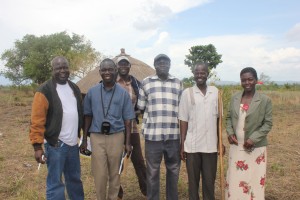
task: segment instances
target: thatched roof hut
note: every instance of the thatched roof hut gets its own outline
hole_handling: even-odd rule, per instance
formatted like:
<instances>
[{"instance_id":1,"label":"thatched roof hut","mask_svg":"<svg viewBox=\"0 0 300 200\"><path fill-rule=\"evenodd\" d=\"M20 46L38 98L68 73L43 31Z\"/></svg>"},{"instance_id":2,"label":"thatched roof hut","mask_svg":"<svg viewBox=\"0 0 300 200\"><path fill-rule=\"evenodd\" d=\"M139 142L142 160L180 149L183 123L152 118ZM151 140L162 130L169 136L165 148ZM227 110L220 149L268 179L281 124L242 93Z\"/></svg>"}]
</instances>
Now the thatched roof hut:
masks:
<instances>
[{"instance_id":1,"label":"thatched roof hut","mask_svg":"<svg viewBox=\"0 0 300 200\"><path fill-rule=\"evenodd\" d=\"M127 56L131 64L130 74L137 78L140 81L149 76L155 74L155 70L145 63L137 59L132 57L129 55L125 53L125 49L123 47L120 54L116 56L113 60L116 61L119 56ZM80 89L83 94L86 94L90 88L98 83L102 79L99 73L99 67L97 67L91 71L83 78L79 81L77 83Z\"/></svg>"}]
</instances>

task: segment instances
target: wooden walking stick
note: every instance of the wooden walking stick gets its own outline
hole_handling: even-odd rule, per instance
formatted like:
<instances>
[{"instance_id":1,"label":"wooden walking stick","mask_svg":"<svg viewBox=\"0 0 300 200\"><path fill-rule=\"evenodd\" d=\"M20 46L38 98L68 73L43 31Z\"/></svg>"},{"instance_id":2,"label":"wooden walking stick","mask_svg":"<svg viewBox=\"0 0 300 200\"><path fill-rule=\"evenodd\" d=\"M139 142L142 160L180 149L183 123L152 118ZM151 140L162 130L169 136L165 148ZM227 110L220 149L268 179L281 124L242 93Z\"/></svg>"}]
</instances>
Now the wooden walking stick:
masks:
<instances>
[{"instance_id":1,"label":"wooden walking stick","mask_svg":"<svg viewBox=\"0 0 300 200\"><path fill-rule=\"evenodd\" d=\"M224 200L225 195L224 192L224 176L223 159L223 150L222 133L222 124L223 108L222 97L222 93L223 92L219 91L218 98L218 102L219 120L219 125L218 129L219 133L219 153L220 171L220 180L221 196L221 200Z\"/></svg>"}]
</instances>

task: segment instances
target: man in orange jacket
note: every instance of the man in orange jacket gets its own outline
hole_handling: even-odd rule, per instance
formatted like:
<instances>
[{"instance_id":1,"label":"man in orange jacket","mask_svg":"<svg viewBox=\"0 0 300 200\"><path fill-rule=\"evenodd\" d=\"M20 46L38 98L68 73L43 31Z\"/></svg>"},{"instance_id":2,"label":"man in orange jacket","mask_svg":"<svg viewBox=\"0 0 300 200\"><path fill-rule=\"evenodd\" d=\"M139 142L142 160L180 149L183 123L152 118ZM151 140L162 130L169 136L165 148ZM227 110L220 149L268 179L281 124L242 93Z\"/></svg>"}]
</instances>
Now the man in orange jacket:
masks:
<instances>
[{"instance_id":1,"label":"man in orange jacket","mask_svg":"<svg viewBox=\"0 0 300 200\"><path fill-rule=\"evenodd\" d=\"M80 164L78 144L78 137L82 126L83 116L82 112L81 93L78 87L73 82L69 81L69 64L66 58L58 56L51 61L52 71L52 78L41 85L35 94L33 99L30 132L29 136L35 152L35 158L38 163L47 163L48 172L46 184L46 193L47 199L65 199L65 186L62 180L62 174L64 174L64 178L68 195L71 200L84 200L84 194L81 179ZM45 153L42 146L44 143Z\"/></svg>"}]
</instances>

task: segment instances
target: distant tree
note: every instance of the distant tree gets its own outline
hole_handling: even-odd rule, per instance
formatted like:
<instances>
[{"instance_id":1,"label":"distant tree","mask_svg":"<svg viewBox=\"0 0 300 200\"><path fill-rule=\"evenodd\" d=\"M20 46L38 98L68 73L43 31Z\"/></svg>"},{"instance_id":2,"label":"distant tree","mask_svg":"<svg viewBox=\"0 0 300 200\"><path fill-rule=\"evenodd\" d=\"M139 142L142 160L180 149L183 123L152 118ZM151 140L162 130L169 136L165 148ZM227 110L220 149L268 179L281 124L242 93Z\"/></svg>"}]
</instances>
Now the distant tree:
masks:
<instances>
[{"instance_id":1,"label":"distant tree","mask_svg":"<svg viewBox=\"0 0 300 200\"><path fill-rule=\"evenodd\" d=\"M70 35L66 32L61 32L49 35L45 35L38 37L34 35L25 35L22 39L15 42L15 46L11 49L7 50L1 55L1 59L5 62L6 69L2 72L6 78L10 79L14 84L19 85L29 80L35 83L40 84L50 78L52 70L50 63L53 58L58 55L66 56L70 63L70 70L74 72L74 75L81 78L86 75L86 73L96 66L103 56L92 47L90 41L86 40L84 36L81 36L74 33Z\"/></svg>"},{"instance_id":2,"label":"distant tree","mask_svg":"<svg viewBox=\"0 0 300 200\"><path fill-rule=\"evenodd\" d=\"M13 59L13 56L11 52L7 52L6 51L5 56L9 56L11 57L10 62L13 63L11 66L10 70L1 70L0 75L2 75L7 78L11 81L16 85L21 85L21 84L26 82L27 78L26 79L23 75L23 68L22 68L20 63L17 63L15 59ZM3 53L2 57L4 55Z\"/></svg>"},{"instance_id":3,"label":"distant tree","mask_svg":"<svg viewBox=\"0 0 300 200\"><path fill-rule=\"evenodd\" d=\"M209 81L211 85L215 85L216 83L216 82L220 81L220 79L217 75L217 72L213 70L211 70L209 76L209 78L210 76Z\"/></svg>"},{"instance_id":4,"label":"distant tree","mask_svg":"<svg viewBox=\"0 0 300 200\"><path fill-rule=\"evenodd\" d=\"M212 80L210 81L215 82L219 80L219 79L216 74L216 72L212 72L212 70L216 68L218 64L222 63L221 59L222 55L217 53L216 48L211 44L207 45L202 45L194 46L189 49L189 55L186 55L186 59L184 61L185 65L187 65L190 69L192 73L194 70L195 64L202 62L204 62L208 64L210 73L209 76ZM193 77L188 77L190 78L185 78L182 80L185 87L186 86L187 87L194 84Z\"/></svg>"},{"instance_id":5,"label":"distant tree","mask_svg":"<svg viewBox=\"0 0 300 200\"><path fill-rule=\"evenodd\" d=\"M183 78L182 81L184 88L190 87L194 85L194 80L193 76L189 78Z\"/></svg>"},{"instance_id":6,"label":"distant tree","mask_svg":"<svg viewBox=\"0 0 300 200\"><path fill-rule=\"evenodd\" d=\"M188 78L183 78L182 81L184 88L190 87L194 85L195 84L194 77L195 76L192 76ZM217 81L220 81L220 78L218 77L216 72L215 71L211 71L210 74L209 84L211 85L215 85Z\"/></svg>"},{"instance_id":7,"label":"distant tree","mask_svg":"<svg viewBox=\"0 0 300 200\"><path fill-rule=\"evenodd\" d=\"M189 49L189 55L186 55L186 60L185 58L184 62L190 69L193 73L194 68L196 63L203 62L204 62L208 63L209 67L209 71L210 71L215 68L218 64L222 63L221 56L222 58L222 55L217 53L216 48L211 44L207 45L202 45L194 46Z\"/></svg>"},{"instance_id":8,"label":"distant tree","mask_svg":"<svg viewBox=\"0 0 300 200\"><path fill-rule=\"evenodd\" d=\"M77 54L70 56L70 65L73 66L73 71L72 76L75 76L81 79L82 78L86 76L88 72L89 72L93 69L98 65L99 65L100 61L104 59L106 57L103 55L91 48L87 48L89 49L86 49L86 53L84 54L79 55Z\"/></svg>"},{"instance_id":9,"label":"distant tree","mask_svg":"<svg viewBox=\"0 0 300 200\"><path fill-rule=\"evenodd\" d=\"M267 75L263 73L261 73L259 77L259 81L266 85L272 84L272 82L270 76Z\"/></svg>"}]
</instances>

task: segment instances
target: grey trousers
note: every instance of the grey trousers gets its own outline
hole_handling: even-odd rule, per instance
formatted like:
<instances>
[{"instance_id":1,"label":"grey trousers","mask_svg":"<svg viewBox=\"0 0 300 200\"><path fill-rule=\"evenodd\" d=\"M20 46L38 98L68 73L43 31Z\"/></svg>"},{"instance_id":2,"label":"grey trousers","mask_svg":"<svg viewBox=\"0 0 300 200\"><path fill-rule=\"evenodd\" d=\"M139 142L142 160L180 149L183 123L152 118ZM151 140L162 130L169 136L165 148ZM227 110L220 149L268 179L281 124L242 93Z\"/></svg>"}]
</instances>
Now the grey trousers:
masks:
<instances>
[{"instance_id":1,"label":"grey trousers","mask_svg":"<svg viewBox=\"0 0 300 200\"><path fill-rule=\"evenodd\" d=\"M189 199L192 200L199 200L199 190L200 174L202 177L202 195L204 200L213 200L215 199L214 192L214 186L216 177L217 165L217 160L218 156L217 153L187 153L186 166L188 175L189 193Z\"/></svg>"},{"instance_id":2,"label":"grey trousers","mask_svg":"<svg viewBox=\"0 0 300 200\"><path fill-rule=\"evenodd\" d=\"M166 200L178 200L178 190L177 186L178 182L180 166L180 140L157 141L153 141L145 140L145 153L147 168L146 166L147 178L147 200L160 200L160 167L163 156L164 158L166 169Z\"/></svg>"}]
</instances>

